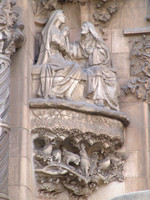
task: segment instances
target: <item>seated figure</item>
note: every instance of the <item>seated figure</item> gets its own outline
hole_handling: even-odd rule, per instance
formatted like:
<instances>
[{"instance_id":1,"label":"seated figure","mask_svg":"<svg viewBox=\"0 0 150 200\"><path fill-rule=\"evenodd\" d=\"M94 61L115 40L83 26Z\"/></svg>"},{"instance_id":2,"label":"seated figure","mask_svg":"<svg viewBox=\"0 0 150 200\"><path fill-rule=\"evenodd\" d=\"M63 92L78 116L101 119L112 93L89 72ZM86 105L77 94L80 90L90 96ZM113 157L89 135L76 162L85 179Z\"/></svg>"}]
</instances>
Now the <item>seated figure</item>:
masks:
<instances>
[{"instance_id":1,"label":"seated figure","mask_svg":"<svg viewBox=\"0 0 150 200\"><path fill-rule=\"evenodd\" d=\"M71 56L72 58L83 59L84 57L86 63L85 67L82 71L82 77L84 73L86 75L85 92L85 96L98 106L100 107L111 108L109 109L119 110L118 99L119 89L118 91L118 86L116 78L116 73L112 65L112 64L109 51L102 38L99 36L94 27L90 22L84 22L81 28L81 36L80 40L75 42L71 47Z\"/></svg>"},{"instance_id":2,"label":"seated figure","mask_svg":"<svg viewBox=\"0 0 150 200\"><path fill-rule=\"evenodd\" d=\"M81 86L80 85L83 81L84 91L81 95L85 101L89 102L97 106L111 109L115 110L119 110L118 101L118 87L116 78L116 74L112 64L109 51L102 38L99 36L94 27L90 22L86 22L82 24L81 31L81 36L80 40L73 43L69 43L68 35L69 31L68 27L66 27L61 31L60 27L65 21L65 16L61 10L55 10L51 16L42 33L43 42L41 46L39 58L37 64L42 66L40 78L40 84L38 92L38 96L44 98L60 98L68 100L72 100L77 101L71 97L76 93L76 88Z\"/></svg>"},{"instance_id":3,"label":"seated figure","mask_svg":"<svg viewBox=\"0 0 150 200\"><path fill-rule=\"evenodd\" d=\"M68 30L66 26L61 32L60 26L65 22L65 17L62 11L61 10L57 10L55 11L54 11L44 29L42 33L42 43L40 51L40 54L38 59L37 64L42 66L40 78L40 85L39 89L37 93L38 96L44 98L54 98L56 97L61 98L70 99L73 92L80 79L82 71L78 63L72 62L71 60L65 59L65 54L69 51L68 36Z\"/></svg>"},{"instance_id":4,"label":"seated figure","mask_svg":"<svg viewBox=\"0 0 150 200\"><path fill-rule=\"evenodd\" d=\"M108 49L101 37L99 37L93 25L89 22L85 22L82 26L81 35L80 45L83 50L83 54L87 59L87 69L86 67L85 71L87 74L86 93L86 97L90 99L93 99L95 104L99 106L106 107L116 110L118 110L119 109L118 104L118 92L119 94L118 86L116 78L116 74L111 62L109 50Z\"/></svg>"}]
</instances>

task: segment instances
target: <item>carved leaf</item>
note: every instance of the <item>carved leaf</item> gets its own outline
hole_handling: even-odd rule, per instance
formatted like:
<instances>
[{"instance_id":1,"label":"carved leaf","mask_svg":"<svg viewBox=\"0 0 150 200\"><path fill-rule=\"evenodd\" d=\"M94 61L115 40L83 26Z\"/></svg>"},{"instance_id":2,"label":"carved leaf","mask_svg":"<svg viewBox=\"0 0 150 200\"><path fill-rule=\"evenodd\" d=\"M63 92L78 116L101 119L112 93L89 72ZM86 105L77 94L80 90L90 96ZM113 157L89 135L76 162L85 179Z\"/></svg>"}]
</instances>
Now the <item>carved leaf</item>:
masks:
<instances>
[{"instance_id":1,"label":"carved leaf","mask_svg":"<svg viewBox=\"0 0 150 200\"><path fill-rule=\"evenodd\" d=\"M142 89L138 89L140 90L137 90L136 95L137 93L137 97L138 99L142 98L143 100L144 96L144 91Z\"/></svg>"},{"instance_id":2,"label":"carved leaf","mask_svg":"<svg viewBox=\"0 0 150 200\"><path fill-rule=\"evenodd\" d=\"M136 90L136 86L133 86L130 88L132 93L135 93Z\"/></svg>"}]
</instances>

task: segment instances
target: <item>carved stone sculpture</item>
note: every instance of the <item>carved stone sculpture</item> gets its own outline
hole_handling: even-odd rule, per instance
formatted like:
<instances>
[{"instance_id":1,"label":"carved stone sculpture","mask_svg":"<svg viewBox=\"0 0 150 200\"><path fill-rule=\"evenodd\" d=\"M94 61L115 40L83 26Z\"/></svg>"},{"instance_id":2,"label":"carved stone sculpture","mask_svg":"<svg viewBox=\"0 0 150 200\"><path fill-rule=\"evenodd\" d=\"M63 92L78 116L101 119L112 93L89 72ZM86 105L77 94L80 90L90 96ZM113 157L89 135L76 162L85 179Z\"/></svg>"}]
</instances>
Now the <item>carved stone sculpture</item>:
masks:
<instances>
[{"instance_id":1,"label":"carved stone sculpture","mask_svg":"<svg viewBox=\"0 0 150 200\"><path fill-rule=\"evenodd\" d=\"M53 10L55 9L57 4L57 0L33 0L32 3L33 7L33 11L36 17L37 16L38 16L46 11Z\"/></svg>"},{"instance_id":2,"label":"carved stone sculpture","mask_svg":"<svg viewBox=\"0 0 150 200\"><path fill-rule=\"evenodd\" d=\"M101 185L115 180L120 181L124 181L123 168L126 157L117 150L122 147L124 140L124 126L128 125L129 121L124 114L119 112L118 96L119 96L116 74L111 58L109 50L105 43L96 30L92 23L88 22L83 23L81 27L81 39L72 43L69 40L69 29L67 26L61 27L65 22L65 17L62 10L54 10L51 15L41 34L42 38L40 51L37 63L33 66L34 70L40 69L38 80L39 80L39 86L36 92L38 98L30 100L30 107L32 111L32 121L33 157L38 194L43 197L50 197L67 190L71 199L85 199Z\"/></svg>"},{"instance_id":3,"label":"carved stone sculpture","mask_svg":"<svg viewBox=\"0 0 150 200\"><path fill-rule=\"evenodd\" d=\"M65 16L61 10L54 11L45 27L42 32L42 40L40 52L39 57L37 62L37 66L41 66L40 83L39 89L37 93L38 97L45 98L61 98L61 99L77 101L76 95L82 101L97 105L97 106L117 110L119 110L118 99L118 87L116 78L116 74L110 58L110 53L102 38L98 34L95 29L93 25L89 22L84 23L81 28L81 39L73 43L69 43L68 34L68 27L65 27L62 31L61 24L65 23ZM82 92L80 89L81 84L83 87ZM78 89L80 91L78 94ZM80 96L78 95L80 92Z\"/></svg>"},{"instance_id":4,"label":"carved stone sculpture","mask_svg":"<svg viewBox=\"0 0 150 200\"><path fill-rule=\"evenodd\" d=\"M109 113L107 117L101 116L101 113L94 115L91 113L78 113L80 112L64 109L36 109L32 108L32 121L33 151L33 155L37 185L39 196L46 197L51 197L56 195L67 189L71 199L85 199L102 184L106 184L115 180L122 181L124 180L123 171L123 167L126 159L125 154L119 153L118 149L123 145L123 124L126 120L122 115L122 122L112 115L114 119L110 118Z\"/></svg>"},{"instance_id":5,"label":"carved stone sculpture","mask_svg":"<svg viewBox=\"0 0 150 200\"><path fill-rule=\"evenodd\" d=\"M97 5L97 9L93 16L94 16L94 18L95 20L103 23L107 23L116 12L117 12L119 8L118 1L116 0L100 0L95 4Z\"/></svg>"},{"instance_id":6,"label":"carved stone sculpture","mask_svg":"<svg viewBox=\"0 0 150 200\"><path fill-rule=\"evenodd\" d=\"M150 56L149 52L150 48L150 40L143 36L143 38L139 40L134 41L133 44L130 55L131 65L131 76L133 77L131 81L130 81L125 85L122 88L126 94L133 93L131 94L135 94L138 99L147 100L148 100L150 93Z\"/></svg>"},{"instance_id":7,"label":"carved stone sculpture","mask_svg":"<svg viewBox=\"0 0 150 200\"><path fill-rule=\"evenodd\" d=\"M36 18L36 23L43 24L45 24L45 20L39 19L39 16L44 15L49 11L54 10L56 10L58 6L58 4L69 4L67 3L74 4L79 4L82 6L83 6L89 2L86 0L33 0L33 12ZM118 10L119 8L119 0L96 0L95 3L96 9L94 15L93 13L93 18L94 18L96 23L98 22L102 24L107 23Z\"/></svg>"},{"instance_id":8,"label":"carved stone sculpture","mask_svg":"<svg viewBox=\"0 0 150 200\"><path fill-rule=\"evenodd\" d=\"M7 196L5 198L5 194L7 195L7 188L8 180L7 182L8 174L8 149L9 127L9 122L8 118L9 110L9 83L10 61L11 63L10 56L15 52L16 48L20 48L23 43L24 39L24 37L22 33L23 26L22 24L18 24L17 19L18 19L18 15L19 14L14 11L13 10L13 6L15 5L15 1L13 0L2 1L0 3L0 148L1 146L0 155L0 199L7 199Z\"/></svg>"}]
</instances>

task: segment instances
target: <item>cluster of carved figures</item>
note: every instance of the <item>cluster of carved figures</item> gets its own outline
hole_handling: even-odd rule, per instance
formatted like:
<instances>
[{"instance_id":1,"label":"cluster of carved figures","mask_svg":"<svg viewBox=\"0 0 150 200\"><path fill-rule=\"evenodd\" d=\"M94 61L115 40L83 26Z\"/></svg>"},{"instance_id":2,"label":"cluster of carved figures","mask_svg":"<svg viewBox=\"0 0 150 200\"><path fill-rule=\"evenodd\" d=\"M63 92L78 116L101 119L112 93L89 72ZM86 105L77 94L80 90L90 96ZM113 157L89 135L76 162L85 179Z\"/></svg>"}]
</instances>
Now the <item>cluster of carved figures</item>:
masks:
<instances>
[{"instance_id":1,"label":"cluster of carved figures","mask_svg":"<svg viewBox=\"0 0 150 200\"><path fill-rule=\"evenodd\" d=\"M129 81L126 85L122 87L126 94L130 93L135 94L138 99L146 100L149 98L150 92L150 39L147 38L143 35L142 39L138 40L136 40L133 44L130 55L131 65L131 76L134 77L131 81Z\"/></svg>"},{"instance_id":2,"label":"cluster of carved figures","mask_svg":"<svg viewBox=\"0 0 150 200\"><path fill-rule=\"evenodd\" d=\"M118 148L122 147L122 142L116 138L112 139L111 137L105 135L97 136L92 133L85 133L89 136L90 140L85 140L84 138L85 132L84 134L77 130L72 130L68 131L64 129L56 128L55 130L45 129L39 128L32 131L33 135L34 149L34 158L36 177L38 183L39 193L41 196L50 197L57 194L62 192L66 189L68 190L70 195L71 199L86 199L93 191L97 190L100 184L108 183L115 180L123 181L123 165L126 159L124 155L117 153Z\"/></svg>"},{"instance_id":3,"label":"cluster of carved figures","mask_svg":"<svg viewBox=\"0 0 150 200\"><path fill-rule=\"evenodd\" d=\"M41 67L40 82L39 88L37 93L38 97L44 98L48 98L52 99L57 98L68 100L72 100L76 102L81 101L87 103L94 104L99 107L103 107L115 110L119 110L118 97L118 85L116 77L116 73L112 63L109 50L102 38L98 34L95 28L92 23L88 22L83 23L81 30L81 37L78 41L71 43L68 37L69 33L69 29L66 25L62 30L61 25L65 23L65 18L64 14L62 10L55 10L52 14L42 32L42 39L39 57L38 58L37 65Z\"/></svg>"}]
</instances>

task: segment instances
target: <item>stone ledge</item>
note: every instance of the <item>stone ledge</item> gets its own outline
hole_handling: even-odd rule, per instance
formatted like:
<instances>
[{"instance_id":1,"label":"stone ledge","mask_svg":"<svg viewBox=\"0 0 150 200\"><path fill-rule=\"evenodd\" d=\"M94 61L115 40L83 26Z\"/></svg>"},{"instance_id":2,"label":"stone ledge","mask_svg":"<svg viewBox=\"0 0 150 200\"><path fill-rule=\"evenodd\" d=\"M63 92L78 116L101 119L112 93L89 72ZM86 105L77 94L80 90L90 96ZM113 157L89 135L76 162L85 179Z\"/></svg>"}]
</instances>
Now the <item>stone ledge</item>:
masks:
<instances>
[{"instance_id":1,"label":"stone ledge","mask_svg":"<svg viewBox=\"0 0 150 200\"><path fill-rule=\"evenodd\" d=\"M8 196L5 194L0 193L0 200L9 200Z\"/></svg>"},{"instance_id":2,"label":"stone ledge","mask_svg":"<svg viewBox=\"0 0 150 200\"><path fill-rule=\"evenodd\" d=\"M146 190L148 191L140 191L127 194L116 197L110 200L149 200L150 198L150 190Z\"/></svg>"},{"instance_id":3,"label":"stone ledge","mask_svg":"<svg viewBox=\"0 0 150 200\"><path fill-rule=\"evenodd\" d=\"M90 114L102 116L108 117L112 119L116 119L120 121L125 125L123 126L128 126L129 124L129 120L125 113L108 109L101 108L95 105L89 103L79 102L69 101L58 99L45 99L37 98L35 99L31 99L29 102L30 109L31 108L63 108L80 112Z\"/></svg>"}]
</instances>

